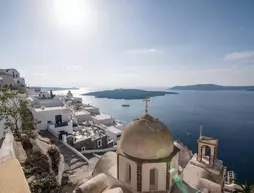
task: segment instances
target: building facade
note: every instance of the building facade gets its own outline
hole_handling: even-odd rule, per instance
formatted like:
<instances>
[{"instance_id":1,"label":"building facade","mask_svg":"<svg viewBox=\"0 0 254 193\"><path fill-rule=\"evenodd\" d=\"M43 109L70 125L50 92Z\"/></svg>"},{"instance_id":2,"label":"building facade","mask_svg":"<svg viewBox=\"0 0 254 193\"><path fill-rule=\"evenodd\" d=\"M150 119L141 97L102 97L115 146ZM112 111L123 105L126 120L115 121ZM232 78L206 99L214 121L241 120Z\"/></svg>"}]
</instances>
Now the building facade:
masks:
<instances>
[{"instance_id":1,"label":"building facade","mask_svg":"<svg viewBox=\"0 0 254 193\"><path fill-rule=\"evenodd\" d=\"M1 77L3 81L3 85L10 87L17 88L25 88L26 86L25 79L21 77L20 78L20 73L15 69L0 69L0 77Z\"/></svg>"}]
</instances>

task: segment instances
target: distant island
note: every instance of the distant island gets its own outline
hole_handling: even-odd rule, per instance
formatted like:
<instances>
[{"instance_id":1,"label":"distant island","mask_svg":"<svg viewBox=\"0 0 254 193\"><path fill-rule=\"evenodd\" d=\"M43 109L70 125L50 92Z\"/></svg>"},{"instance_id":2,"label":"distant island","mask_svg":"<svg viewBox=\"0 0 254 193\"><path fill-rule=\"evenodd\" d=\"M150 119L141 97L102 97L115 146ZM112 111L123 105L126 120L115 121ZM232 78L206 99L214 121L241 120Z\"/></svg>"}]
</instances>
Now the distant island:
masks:
<instances>
[{"instance_id":1,"label":"distant island","mask_svg":"<svg viewBox=\"0 0 254 193\"><path fill-rule=\"evenodd\" d=\"M181 86L176 86L168 89L171 90L200 90L207 91L224 90L241 90L254 91L254 86L224 86L212 84L199 84L195 85Z\"/></svg>"},{"instance_id":2,"label":"distant island","mask_svg":"<svg viewBox=\"0 0 254 193\"><path fill-rule=\"evenodd\" d=\"M124 99L128 100L139 99L145 99L146 97L150 97L163 96L167 94L179 94L175 92L153 91L149 91L136 89L116 89L114 90L107 90L103 91L91 92L83 94L81 95L91 96L95 96L95 98L99 98L118 99Z\"/></svg>"},{"instance_id":3,"label":"distant island","mask_svg":"<svg viewBox=\"0 0 254 193\"><path fill-rule=\"evenodd\" d=\"M70 87L64 88L66 87L38 87L41 88L42 91L50 91L50 90L54 91L69 90L79 90L79 88L74 87L68 88ZM32 88L39 88L35 86L31 86L33 87L29 87Z\"/></svg>"}]
</instances>

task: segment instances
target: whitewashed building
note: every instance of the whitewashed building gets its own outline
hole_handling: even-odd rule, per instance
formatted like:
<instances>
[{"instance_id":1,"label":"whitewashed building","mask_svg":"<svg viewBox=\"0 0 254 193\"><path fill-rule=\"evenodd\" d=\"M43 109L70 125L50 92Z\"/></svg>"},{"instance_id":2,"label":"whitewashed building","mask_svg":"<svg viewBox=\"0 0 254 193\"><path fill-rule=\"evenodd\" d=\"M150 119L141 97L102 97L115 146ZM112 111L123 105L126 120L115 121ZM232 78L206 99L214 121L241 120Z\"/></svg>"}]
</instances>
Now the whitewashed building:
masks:
<instances>
[{"instance_id":1,"label":"whitewashed building","mask_svg":"<svg viewBox=\"0 0 254 193\"><path fill-rule=\"evenodd\" d=\"M0 71L10 75L14 78L20 78L20 73L15 69L1 69Z\"/></svg>"},{"instance_id":2,"label":"whitewashed building","mask_svg":"<svg viewBox=\"0 0 254 193\"><path fill-rule=\"evenodd\" d=\"M40 91L41 93L41 88L37 87L31 87L33 88L27 87L26 90L27 95L30 96L39 96Z\"/></svg>"},{"instance_id":3,"label":"whitewashed building","mask_svg":"<svg viewBox=\"0 0 254 193\"><path fill-rule=\"evenodd\" d=\"M91 113L91 114L95 114L95 115L100 113L99 110L99 108L92 106L84 106L83 109Z\"/></svg>"},{"instance_id":4,"label":"whitewashed building","mask_svg":"<svg viewBox=\"0 0 254 193\"><path fill-rule=\"evenodd\" d=\"M88 112L83 110L84 111L75 111L75 112L74 114L77 120L78 125L79 124L83 124L82 123L87 121L91 121L92 119L91 113Z\"/></svg>"},{"instance_id":5,"label":"whitewashed building","mask_svg":"<svg viewBox=\"0 0 254 193\"><path fill-rule=\"evenodd\" d=\"M65 106L49 107L43 107L43 106L39 108L35 108L31 109L31 110L35 120L36 119L39 121L41 121L41 123L37 125L37 129L40 130L44 130L48 128L48 124L52 124L55 125L56 129L58 127L62 127L62 130L64 130L64 127L68 126L70 121L71 121L71 117L72 113L70 109ZM66 129L69 131L69 128Z\"/></svg>"},{"instance_id":6,"label":"whitewashed building","mask_svg":"<svg viewBox=\"0 0 254 193\"><path fill-rule=\"evenodd\" d=\"M2 84L2 85L10 87L16 87L16 84L12 76L8 74L6 74L2 72L0 72L0 76L2 81L1 80Z\"/></svg>"},{"instance_id":7,"label":"whitewashed building","mask_svg":"<svg viewBox=\"0 0 254 193\"><path fill-rule=\"evenodd\" d=\"M101 114L99 114L92 116L92 120L95 124L100 125L102 124L107 126L108 125L113 125L114 123L114 118L112 116L105 114L99 113Z\"/></svg>"},{"instance_id":8,"label":"whitewashed building","mask_svg":"<svg viewBox=\"0 0 254 193\"><path fill-rule=\"evenodd\" d=\"M112 139L114 141L118 141L120 139L122 132L122 131L113 126L111 126L107 128L106 131L107 136L111 137L109 138Z\"/></svg>"},{"instance_id":9,"label":"whitewashed building","mask_svg":"<svg viewBox=\"0 0 254 193\"><path fill-rule=\"evenodd\" d=\"M21 87L25 88L26 86L25 79L21 77L20 78L20 73L15 69L0 69L0 76L1 76L3 80L3 84L8 86L15 87Z\"/></svg>"},{"instance_id":10,"label":"whitewashed building","mask_svg":"<svg viewBox=\"0 0 254 193\"><path fill-rule=\"evenodd\" d=\"M0 85L3 85L4 82L2 77L0 77Z\"/></svg>"}]
</instances>

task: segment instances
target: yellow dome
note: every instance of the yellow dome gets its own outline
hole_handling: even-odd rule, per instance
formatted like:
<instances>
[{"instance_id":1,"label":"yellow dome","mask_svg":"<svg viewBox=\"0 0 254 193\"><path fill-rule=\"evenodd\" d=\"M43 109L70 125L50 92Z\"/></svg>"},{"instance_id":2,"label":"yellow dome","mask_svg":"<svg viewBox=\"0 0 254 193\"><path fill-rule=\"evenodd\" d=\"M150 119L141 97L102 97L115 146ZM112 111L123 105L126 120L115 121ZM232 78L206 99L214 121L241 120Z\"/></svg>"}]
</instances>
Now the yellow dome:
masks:
<instances>
[{"instance_id":1,"label":"yellow dome","mask_svg":"<svg viewBox=\"0 0 254 193\"><path fill-rule=\"evenodd\" d=\"M131 122L124 128L118 147L125 154L132 157L140 159L149 160L164 158L168 156L173 152L174 146L173 139L171 133L165 124L149 115L146 114L136 119Z\"/></svg>"}]
</instances>

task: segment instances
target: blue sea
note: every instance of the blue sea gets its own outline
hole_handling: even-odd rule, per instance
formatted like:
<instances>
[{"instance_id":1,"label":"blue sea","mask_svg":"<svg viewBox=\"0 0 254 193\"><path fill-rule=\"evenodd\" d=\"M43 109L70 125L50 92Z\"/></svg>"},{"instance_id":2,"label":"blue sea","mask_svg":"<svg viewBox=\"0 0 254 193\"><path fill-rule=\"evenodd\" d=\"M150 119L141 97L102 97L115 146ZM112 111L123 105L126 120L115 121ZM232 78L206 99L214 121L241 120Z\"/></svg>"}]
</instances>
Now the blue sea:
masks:
<instances>
[{"instance_id":1,"label":"blue sea","mask_svg":"<svg viewBox=\"0 0 254 193\"><path fill-rule=\"evenodd\" d=\"M199 129L201 124L203 127L203 135L217 138L219 139L218 158L224 161L224 165L230 170L236 171L237 180L242 181L246 180L250 183L254 184L254 179L253 175L254 167L254 92L248 91L174 91L180 93L177 95L169 95L151 98L149 105L149 114L159 119L167 125L174 138L180 140L190 148L193 152L197 152L197 139L199 136ZM100 99L89 96L83 96L83 102L99 107L101 112L109 114L118 119L128 122L144 113L145 107L143 100L126 100L104 99ZM77 95L98 89L83 88L72 92ZM123 107L120 105L128 103L131 107ZM62 93L67 92L61 91Z\"/></svg>"}]
</instances>

